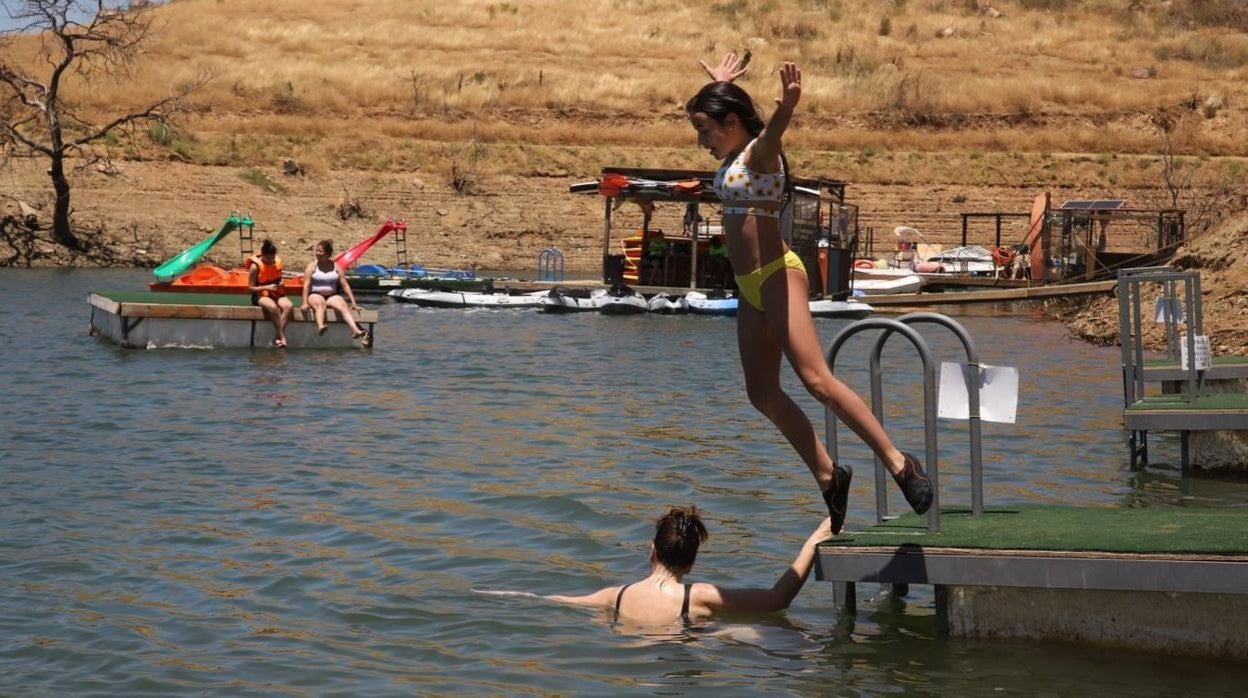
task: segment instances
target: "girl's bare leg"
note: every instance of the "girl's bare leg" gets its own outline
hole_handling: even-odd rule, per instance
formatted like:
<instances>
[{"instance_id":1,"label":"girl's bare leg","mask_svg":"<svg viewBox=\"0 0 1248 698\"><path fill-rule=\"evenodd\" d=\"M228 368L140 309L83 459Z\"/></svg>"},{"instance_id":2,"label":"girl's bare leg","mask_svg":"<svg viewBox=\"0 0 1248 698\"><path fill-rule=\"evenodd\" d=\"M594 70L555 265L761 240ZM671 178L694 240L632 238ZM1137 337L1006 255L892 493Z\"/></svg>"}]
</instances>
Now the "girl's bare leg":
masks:
<instances>
[{"instance_id":1,"label":"girl's bare leg","mask_svg":"<svg viewBox=\"0 0 1248 698\"><path fill-rule=\"evenodd\" d=\"M773 341L777 342L810 394L831 410L873 450L889 470L895 474L903 470L904 456L892 443L882 426L860 396L836 378L828 368L808 307L808 283L804 272L794 269L786 269L766 280L763 289L764 318ZM826 486L833 464L821 440L816 435L808 419L799 409L800 421L784 412L777 413L783 419L792 420L785 424L777 423L822 485Z\"/></svg>"},{"instance_id":2,"label":"girl's bare leg","mask_svg":"<svg viewBox=\"0 0 1248 698\"><path fill-rule=\"evenodd\" d=\"M280 346L285 343L284 330L285 322L282 322L282 312L277 302L270 298L266 297L260 297L257 302L259 306L275 328L275 337L276 343Z\"/></svg>"},{"instance_id":3,"label":"girl's bare leg","mask_svg":"<svg viewBox=\"0 0 1248 698\"><path fill-rule=\"evenodd\" d=\"M827 489L832 476L832 464L805 413L781 387L779 373L782 344L762 312L743 302L738 309L738 343L748 396L752 405L774 423L800 456L822 489Z\"/></svg>"}]
</instances>

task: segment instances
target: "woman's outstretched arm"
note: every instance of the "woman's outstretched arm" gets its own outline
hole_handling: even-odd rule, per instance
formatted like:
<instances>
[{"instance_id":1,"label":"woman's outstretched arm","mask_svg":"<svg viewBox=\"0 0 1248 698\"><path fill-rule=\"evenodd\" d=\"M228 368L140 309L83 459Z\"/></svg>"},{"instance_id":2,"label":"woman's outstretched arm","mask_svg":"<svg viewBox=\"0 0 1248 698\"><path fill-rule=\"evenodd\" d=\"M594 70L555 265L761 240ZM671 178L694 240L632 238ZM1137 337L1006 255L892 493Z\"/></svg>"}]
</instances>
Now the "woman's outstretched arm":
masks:
<instances>
[{"instance_id":1,"label":"woman's outstretched arm","mask_svg":"<svg viewBox=\"0 0 1248 698\"><path fill-rule=\"evenodd\" d=\"M765 613L786 610L803 586L813 566L817 544L832 537L830 518L824 518L803 544L794 560L770 589L739 589L723 588L708 584L697 584L693 586L691 599L694 603L705 607L714 612L735 613Z\"/></svg>"},{"instance_id":2,"label":"woman's outstretched arm","mask_svg":"<svg viewBox=\"0 0 1248 698\"><path fill-rule=\"evenodd\" d=\"M619 589L618 585L617 587L607 587L591 594L580 596L554 595L547 595L543 597L550 600L558 602L576 605L606 607L610 608L614 605L615 594Z\"/></svg>"}]
</instances>

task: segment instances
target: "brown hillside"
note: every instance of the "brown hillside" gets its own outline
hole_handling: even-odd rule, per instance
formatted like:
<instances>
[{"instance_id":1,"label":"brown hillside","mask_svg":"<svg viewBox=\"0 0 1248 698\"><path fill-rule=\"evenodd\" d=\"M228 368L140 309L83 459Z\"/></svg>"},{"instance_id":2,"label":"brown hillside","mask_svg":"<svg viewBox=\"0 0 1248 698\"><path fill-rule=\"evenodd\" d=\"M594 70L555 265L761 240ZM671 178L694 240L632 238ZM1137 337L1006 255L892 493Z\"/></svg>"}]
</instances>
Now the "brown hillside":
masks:
<instances>
[{"instance_id":1,"label":"brown hillside","mask_svg":"<svg viewBox=\"0 0 1248 698\"><path fill-rule=\"evenodd\" d=\"M569 183L592 178L603 165L713 168L683 116L682 102L706 80L695 64L730 49L752 51L753 63L742 83L768 110L780 61L793 58L805 69L805 93L786 143L797 171L847 181L864 225L885 233L900 223L917 227L935 242L957 242L962 210L1024 211L1040 190L1065 198L1114 196L1144 208L1164 204L1162 154L1178 154L1179 205L1192 209L1197 232L1240 204L1248 159L1248 13L1234 0L897 0L863 3L840 0L718 0L702 3L608 0L421 0L179 0L154 8L155 30L129 77L69 86L75 101L100 117L159 99L183 83L211 74L173 130L141 130L98 145L117 164L115 175L89 169L73 174L75 217L80 228L100 229L114 260L154 264L203 237L232 210L251 211L261 231L302 254L321 236L345 245L362 238L391 216L408 218L414 259L429 265L530 269L543 246L563 247L574 271L593 272L601 260L601 203L566 194ZM0 203L15 213L18 200L47 209L50 193L43 161L17 158L0 175ZM72 260L47 243L18 238L12 246L0 239L0 261L12 264L64 264ZM6 55L33 60L34 39L18 36L0 46ZM365 217L339 218L343 203L359 204ZM623 230L641 219L628 209L621 212ZM973 243L991 240L987 227L971 233ZM282 174L287 160L299 165L299 175ZM232 262L236 252L224 248L217 261ZM1170 128L1163 147L1158 122Z\"/></svg>"}]
</instances>

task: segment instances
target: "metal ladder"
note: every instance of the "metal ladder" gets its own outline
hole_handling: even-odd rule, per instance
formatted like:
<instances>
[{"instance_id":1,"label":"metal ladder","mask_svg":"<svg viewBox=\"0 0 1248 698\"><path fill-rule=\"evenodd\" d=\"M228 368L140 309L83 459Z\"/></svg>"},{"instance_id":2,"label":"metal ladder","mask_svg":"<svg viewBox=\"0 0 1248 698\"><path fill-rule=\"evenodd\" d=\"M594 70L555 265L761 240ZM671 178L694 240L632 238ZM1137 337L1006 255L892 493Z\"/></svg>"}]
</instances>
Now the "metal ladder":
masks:
<instances>
[{"instance_id":1,"label":"metal ladder","mask_svg":"<svg viewBox=\"0 0 1248 698\"><path fill-rule=\"evenodd\" d=\"M246 260L254 254L254 222L250 213L244 216L240 216L237 211L232 211L229 218L229 222L238 230L240 247L241 260L245 263Z\"/></svg>"},{"instance_id":2,"label":"metal ladder","mask_svg":"<svg viewBox=\"0 0 1248 698\"><path fill-rule=\"evenodd\" d=\"M563 252L558 247L550 247L539 251L537 262L537 281L563 282L565 270L564 265L565 261Z\"/></svg>"},{"instance_id":3,"label":"metal ladder","mask_svg":"<svg viewBox=\"0 0 1248 698\"><path fill-rule=\"evenodd\" d=\"M388 221L394 223L393 236L394 236L396 256L396 268L401 269L408 269L409 263L406 236L407 229L405 220L403 219Z\"/></svg>"},{"instance_id":4,"label":"metal ladder","mask_svg":"<svg viewBox=\"0 0 1248 698\"><path fill-rule=\"evenodd\" d=\"M870 359L871 403L873 415L883 424L883 398L881 356L884 345L893 334L900 334L911 342L921 357L923 368L925 445L925 464L933 490L933 501L928 513L928 532L939 532L940 525L939 472L936 423L937 416L936 371L928 344L911 325L919 323L933 323L949 328L962 343L971 370L967 382L971 478L972 516L983 514L982 477L982 452L980 406L980 364L977 351L969 334L960 324L945 315L929 312L916 312L903 315L896 319L870 318L857 321L843 328L833 340L827 353L827 365L835 374L835 361L840 350L851 337L863 331L877 329L883 331L875 341ZM874 457L877 523L882 522L888 517L886 471L878 456ZM837 418L831 409L825 409L826 447L834 463L838 458L837 433Z\"/></svg>"}]
</instances>

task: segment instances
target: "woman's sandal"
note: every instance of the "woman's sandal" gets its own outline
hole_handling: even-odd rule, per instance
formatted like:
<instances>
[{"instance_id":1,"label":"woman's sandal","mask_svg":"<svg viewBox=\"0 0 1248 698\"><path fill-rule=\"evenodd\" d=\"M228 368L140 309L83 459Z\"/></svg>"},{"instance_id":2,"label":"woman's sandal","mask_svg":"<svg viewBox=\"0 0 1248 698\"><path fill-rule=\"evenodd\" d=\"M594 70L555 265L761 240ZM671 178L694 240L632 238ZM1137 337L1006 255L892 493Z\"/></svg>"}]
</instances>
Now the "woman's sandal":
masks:
<instances>
[{"instance_id":1,"label":"woman's sandal","mask_svg":"<svg viewBox=\"0 0 1248 698\"><path fill-rule=\"evenodd\" d=\"M903 452L904 465L901 471L893 476L909 504L916 513L921 514L927 512L933 502L933 491L930 481L917 458L910 454Z\"/></svg>"},{"instance_id":2,"label":"woman's sandal","mask_svg":"<svg viewBox=\"0 0 1248 698\"><path fill-rule=\"evenodd\" d=\"M283 349L287 348L287 342L282 339L276 339L274 342L276 348Z\"/></svg>"},{"instance_id":3,"label":"woman's sandal","mask_svg":"<svg viewBox=\"0 0 1248 698\"><path fill-rule=\"evenodd\" d=\"M843 528L846 516L848 492L852 479L852 469L847 468L834 464L832 478L828 488L823 493L823 498L828 509L831 522L831 529L833 534L839 534Z\"/></svg>"},{"instance_id":4,"label":"woman's sandal","mask_svg":"<svg viewBox=\"0 0 1248 698\"><path fill-rule=\"evenodd\" d=\"M368 336L368 331L361 328L355 332L354 331L352 335L354 339L362 339Z\"/></svg>"}]
</instances>

